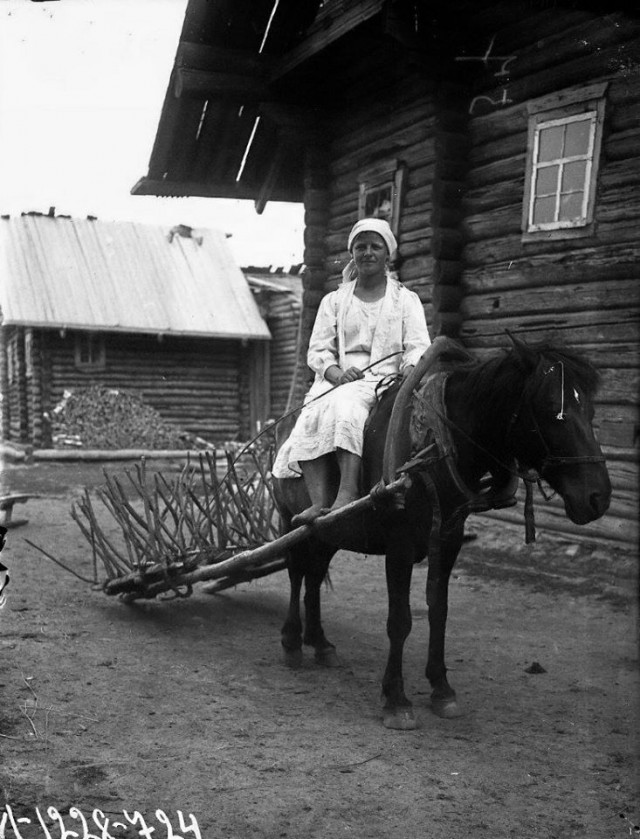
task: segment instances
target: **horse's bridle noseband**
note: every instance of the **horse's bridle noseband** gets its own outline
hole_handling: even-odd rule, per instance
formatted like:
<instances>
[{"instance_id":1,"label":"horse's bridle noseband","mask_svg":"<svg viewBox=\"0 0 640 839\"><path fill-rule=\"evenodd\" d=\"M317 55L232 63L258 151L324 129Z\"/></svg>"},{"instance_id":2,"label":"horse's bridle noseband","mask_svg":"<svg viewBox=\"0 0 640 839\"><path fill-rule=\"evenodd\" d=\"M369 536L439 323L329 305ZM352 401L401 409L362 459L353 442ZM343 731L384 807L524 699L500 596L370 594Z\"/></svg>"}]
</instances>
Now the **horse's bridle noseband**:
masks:
<instances>
[{"instance_id":1,"label":"horse's bridle noseband","mask_svg":"<svg viewBox=\"0 0 640 839\"><path fill-rule=\"evenodd\" d=\"M523 409L527 407L533 424L533 430L537 435L542 445L545 455L538 471L540 476L544 476L544 472L549 466L570 465L576 465L590 463L604 463L606 459L603 455L569 456L553 455L541 429L531 404L533 397L541 386L541 381L534 386L525 384L517 406L510 419L505 438L506 441L511 437L518 421L522 419ZM562 389L561 410L556 416L556 420L560 422L565 421L564 402L564 367L563 362L559 362L562 367L562 374L561 383ZM546 375L554 371L556 365L552 365L545 373Z\"/></svg>"}]
</instances>

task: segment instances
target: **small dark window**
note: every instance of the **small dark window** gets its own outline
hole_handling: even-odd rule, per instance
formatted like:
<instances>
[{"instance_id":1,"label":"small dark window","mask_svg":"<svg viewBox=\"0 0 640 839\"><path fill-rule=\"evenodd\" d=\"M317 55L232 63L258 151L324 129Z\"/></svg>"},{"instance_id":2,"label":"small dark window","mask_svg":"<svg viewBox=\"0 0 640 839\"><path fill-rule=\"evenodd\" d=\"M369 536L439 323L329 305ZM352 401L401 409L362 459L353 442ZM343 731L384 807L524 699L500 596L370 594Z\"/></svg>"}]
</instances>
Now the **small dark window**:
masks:
<instances>
[{"instance_id":1,"label":"small dark window","mask_svg":"<svg viewBox=\"0 0 640 839\"><path fill-rule=\"evenodd\" d=\"M359 187L358 218L370 217L381 218L388 222L393 232L397 235L402 197L405 167L394 158L377 163L360 174L358 179Z\"/></svg>"},{"instance_id":2,"label":"small dark window","mask_svg":"<svg viewBox=\"0 0 640 839\"><path fill-rule=\"evenodd\" d=\"M103 336L93 333L81 333L76 336L75 349L75 364L77 368L87 370L104 369L106 362L105 346Z\"/></svg>"}]
</instances>

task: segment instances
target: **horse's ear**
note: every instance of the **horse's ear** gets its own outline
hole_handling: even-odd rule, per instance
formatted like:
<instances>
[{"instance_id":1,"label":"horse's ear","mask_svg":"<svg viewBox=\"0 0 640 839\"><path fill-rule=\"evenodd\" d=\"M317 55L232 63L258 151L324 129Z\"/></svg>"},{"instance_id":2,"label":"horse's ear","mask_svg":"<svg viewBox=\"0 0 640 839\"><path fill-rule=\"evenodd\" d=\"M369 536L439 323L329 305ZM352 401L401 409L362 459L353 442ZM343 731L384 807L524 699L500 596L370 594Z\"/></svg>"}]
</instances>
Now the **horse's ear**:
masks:
<instances>
[{"instance_id":1,"label":"horse's ear","mask_svg":"<svg viewBox=\"0 0 640 839\"><path fill-rule=\"evenodd\" d=\"M513 355L518 364L527 372L536 367L537 358L531 347L522 339L516 337L508 328L506 332L513 345Z\"/></svg>"}]
</instances>

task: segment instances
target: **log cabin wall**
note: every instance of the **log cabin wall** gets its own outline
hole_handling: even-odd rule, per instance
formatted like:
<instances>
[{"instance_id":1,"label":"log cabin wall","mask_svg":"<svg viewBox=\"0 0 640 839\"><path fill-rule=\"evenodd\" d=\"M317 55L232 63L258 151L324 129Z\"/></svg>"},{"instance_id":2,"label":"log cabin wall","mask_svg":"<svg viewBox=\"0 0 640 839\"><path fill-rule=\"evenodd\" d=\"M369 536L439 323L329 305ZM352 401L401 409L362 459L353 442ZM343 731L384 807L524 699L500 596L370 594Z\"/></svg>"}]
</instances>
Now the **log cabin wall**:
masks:
<instances>
[{"instance_id":1,"label":"log cabin wall","mask_svg":"<svg viewBox=\"0 0 640 839\"><path fill-rule=\"evenodd\" d=\"M511 28L501 28L497 19L482 22L475 55L484 55L494 34L493 53L511 57L508 76L498 80L492 73L501 65L475 65L477 99L469 101L470 165L464 202L466 243L462 281L464 287L462 341L479 357L506 345L505 327L530 340L552 339L584 352L602 372L602 385L596 404L596 428L607 459L614 489L610 511L603 519L581 528L570 524L557 500L545 505L541 498L536 506L539 526L578 538L600 537L636 547L638 538L638 432L640 271L638 233L640 229L640 80L633 62L640 48L639 25L618 13L595 19L584 12L531 12ZM604 125L592 235L583 238L523 241L521 228L527 146L528 102L564 89L607 81ZM519 512L506 511L495 516L520 521Z\"/></svg>"},{"instance_id":2,"label":"log cabin wall","mask_svg":"<svg viewBox=\"0 0 640 839\"><path fill-rule=\"evenodd\" d=\"M340 87L341 106L334 112L322 159L316 147L316 170L308 169L316 188L305 190L305 262L314 261L305 279L304 321L310 329L321 295L335 288L341 280L341 272L348 259L346 244L349 231L360 215L360 183L367 182L372 171L387 169L397 175L396 233L399 246L399 258L394 268L399 279L422 299L430 334L458 337L461 321L460 307L463 239L461 206L468 149L465 88L458 83L433 77L398 41L367 41L359 53L367 58L352 62L358 46L351 46L345 57L332 57L331 70ZM317 267L321 253L320 242L324 246L323 265ZM319 171L318 159L326 160L324 173ZM325 189L318 189L323 174Z\"/></svg>"},{"instance_id":3,"label":"log cabin wall","mask_svg":"<svg viewBox=\"0 0 640 839\"><path fill-rule=\"evenodd\" d=\"M296 400L296 393L291 393L292 383L300 379L296 374L296 366L300 325L301 299L292 293L275 293L270 296L269 309L266 320L272 335L270 361L270 417L276 419L286 412L290 400L292 405L297 404L301 399Z\"/></svg>"},{"instance_id":4,"label":"log cabin wall","mask_svg":"<svg viewBox=\"0 0 640 839\"><path fill-rule=\"evenodd\" d=\"M259 285L249 279L254 298L258 304L261 315L267 324L271 335L271 340L266 347L266 386L265 413L259 420L276 419L286 412L292 406L301 402L304 395L302 388L302 370L299 363L301 336L301 321L303 286L301 279L296 275L284 275L280 273L262 275L252 272L253 276L260 280L266 280L267 284ZM273 283L273 287L268 286L269 281Z\"/></svg>"},{"instance_id":5,"label":"log cabin wall","mask_svg":"<svg viewBox=\"0 0 640 839\"><path fill-rule=\"evenodd\" d=\"M398 167L405 168L397 234L400 258L397 273L402 282L418 294L424 305L430 332L434 333L432 298L434 271L434 260L431 248L431 216L433 208L432 190L436 160L434 133L436 121L436 106L428 82L414 74L400 79L390 73L388 78L375 78L378 83L374 91L360 91L354 83L353 96L354 106L336 121L331 149L331 189L329 207L330 219L328 224L325 291L334 289L341 281L341 271L348 260L346 248L348 233L358 218L359 174L385 160L396 160Z\"/></svg>"},{"instance_id":6,"label":"log cabin wall","mask_svg":"<svg viewBox=\"0 0 640 839\"><path fill-rule=\"evenodd\" d=\"M138 392L165 419L185 431L216 443L245 438L248 431L248 409L246 403L246 375L241 375L241 341L166 337L161 342L154 336L105 334L105 369L80 370L75 363L75 333L69 330L63 338L58 331L42 330L41 335L42 355L47 361L46 385L42 387L43 410L49 411L61 400L65 389L85 388L96 384ZM12 411L11 438L14 442L34 442L30 436L20 432Z\"/></svg>"},{"instance_id":7,"label":"log cabin wall","mask_svg":"<svg viewBox=\"0 0 640 839\"><path fill-rule=\"evenodd\" d=\"M30 393L27 382L27 369L25 353L25 329L20 327L7 326L1 327L3 352L2 357L2 436L5 441L12 441L25 443L30 442L29 421Z\"/></svg>"}]
</instances>

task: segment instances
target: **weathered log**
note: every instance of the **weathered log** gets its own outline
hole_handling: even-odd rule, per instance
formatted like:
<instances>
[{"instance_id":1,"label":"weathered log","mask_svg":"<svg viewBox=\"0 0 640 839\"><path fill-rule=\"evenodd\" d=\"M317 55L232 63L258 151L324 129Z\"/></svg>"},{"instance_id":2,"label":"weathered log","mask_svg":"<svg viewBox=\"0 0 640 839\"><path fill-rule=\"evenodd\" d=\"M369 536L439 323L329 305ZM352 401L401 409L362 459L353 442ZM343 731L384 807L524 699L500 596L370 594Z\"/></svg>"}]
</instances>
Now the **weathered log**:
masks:
<instances>
[{"instance_id":1,"label":"weathered log","mask_svg":"<svg viewBox=\"0 0 640 839\"><path fill-rule=\"evenodd\" d=\"M536 508L535 512L537 529L563 534L565 538L572 537L579 541L592 541L605 540L608 544L615 542L632 547L637 545L638 526L636 522L612 516L608 514L600 520L583 527L573 524L561 514L554 516L545 511ZM505 510L485 514L488 518L522 525L522 516L515 512Z\"/></svg>"},{"instance_id":2,"label":"weathered log","mask_svg":"<svg viewBox=\"0 0 640 839\"><path fill-rule=\"evenodd\" d=\"M203 586L201 590L207 594L214 594L245 582L250 582L278 572L287 568L287 559L276 558L274 561L263 564L258 569L254 569L242 572L238 572L228 577L219 579L208 585Z\"/></svg>"},{"instance_id":3,"label":"weathered log","mask_svg":"<svg viewBox=\"0 0 640 839\"><path fill-rule=\"evenodd\" d=\"M489 163L485 165L471 168L468 174L466 188L471 189L487 188L497 184L502 184L514 180L518 181L524 177L526 157L524 152L508 158Z\"/></svg>"},{"instance_id":4,"label":"weathered log","mask_svg":"<svg viewBox=\"0 0 640 839\"><path fill-rule=\"evenodd\" d=\"M434 285L432 295L432 302L436 310L441 313L446 312L459 312L460 304L464 297L464 289L458 285L445 285L440 283Z\"/></svg>"},{"instance_id":5,"label":"weathered log","mask_svg":"<svg viewBox=\"0 0 640 839\"><path fill-rule=\"evenodd\" d=\"M637 274L634 278L623 280L594 281L587 283L563 283L560 278L555 279L554 285L534 287L528 286L482 294L466 294L462 308L465 318L472 319L495 315L497 310L510 315L551 312L571 312L615 309L640 305L639 267Z\"/></svg>"},{"instance_id":6,"label":"weathered log","mask_svg":"<svg viewBox=\"0 0 640 839\"><path fill-rule=\"evenodd\" d=\"M405 261L402 266L401 271L401 275L403 282L407 283L413 280L418 280L424 282L429 282L433 276L434 266L434 257L421 254Z\"/></svg>"},{"instance_id":7,"label":"weathered log","mask_svg":"<svg viewBox=\"0 0 640 839\"><path fill-rule=\"evenodd\" d=\"M447 228L438 228L433 231L431 239L431 253L435 259L454 260L459 257L464 245L464 238L459 230Z\"/></svg>"},{"instance_id":8,"label":"weathered log","mask_svg":"<svg viewBox=\"0 0 640 839\"><path fill-rule=\"evenodd\" d=\"M562 340L571 345L578 345L598 340L606 341L612 333L618 341L637 341L639 330L637 315L623 312L612 311L599 313L581 313L553 316L552 314L509 317L482 320L466 321L462 330L465 346L471 349L503 345L506 329L532 340Z\"/></svg>"},{"instance_id":9,"label":"weathered log","mask_svg":"<svg viewBox=\"0 0 640 839\"><path fill-rule=\"evenodd\" d=\"M465 285L471 293L494 292L516 288L529 289L538 286L548 286L549 278L553 277L554 285L575 282L598 282L640 278L636 249L634 245L600 245L596 248L585 247L572 251L569 259L563 251L555 254L545 252L522 255L516 258L474 268L466 267L464 273Z\"/></svg>"}]
</instances>

